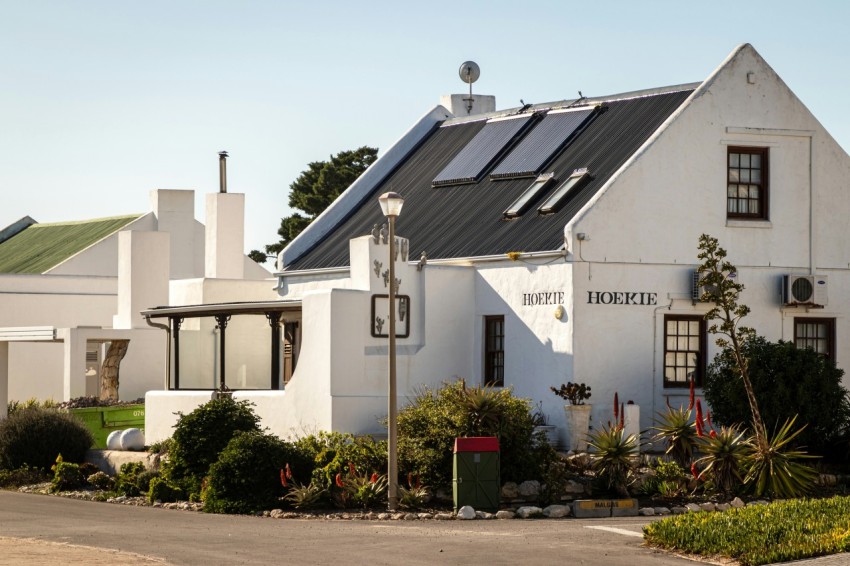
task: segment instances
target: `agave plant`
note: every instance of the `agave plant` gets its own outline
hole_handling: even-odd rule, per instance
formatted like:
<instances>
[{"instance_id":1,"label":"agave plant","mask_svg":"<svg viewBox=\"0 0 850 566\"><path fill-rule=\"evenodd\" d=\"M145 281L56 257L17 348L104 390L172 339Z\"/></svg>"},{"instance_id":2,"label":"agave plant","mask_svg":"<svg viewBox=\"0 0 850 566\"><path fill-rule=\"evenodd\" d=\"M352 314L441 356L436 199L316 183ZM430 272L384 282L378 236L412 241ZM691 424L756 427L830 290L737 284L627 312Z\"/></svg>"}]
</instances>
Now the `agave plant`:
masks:
<instances>
[{"instance_id":1,"label":"agave plant","mask_svg":"<svg viewBox=\"0 0 850 566\"><path fill-rule=\"evenodd\" d=\"M805 425L795 431L791 431L796 420L796 416L786 421L772 437L768 437L766 444L762 446L756 439L750 439L747 443L743 463L747 473L744 479L745 485L751 488L756 497L768 493L781 498L789 498L801 496L810 490L817 476L817 471L799 460L816 458L802 450L790 447L791 442L804 430Z\"/></svg>"},{"instance_id":2,"label":"agave plant","mask_svg":"<svg viewBox=\"0 0 850 566\"><path fill-rule=\"evenodd\" d=\"M653 440L662 441L667 447L665 452L683 468L687 468L690 463L697 440L697 432L691 420L692 411L681 407L677 409L668 406L665 412L659 413L653 428L657 432Z\"/></svg>"},{"instance_id":3,"label":"agave plant","mask_svg":"<svg viewBox=\"0 0 850 566\"><path fill-rule=\"evenodd\" d=\"M730 493L743 483L742 462L747 452L748 446L744 439L744 432L734 425L729 427L721 427L719 432L712 430L708 436L703 436L698 439L698 448L704 455L695 462L696 467L703 468L698 477L708 479L708 486L724 493Z\"/></svg>"},{"instance_id":4,"label":"agave plant","mask_svg":"<svg viewBox=\"0 0 850 566\"><path fill-rule=\"evenodd\" d=\"M588 435L588 445L595 449L593 468L600 477L605 479L609 488L614 490L619 496L628 497L628 480L633 467L635 453L639 443L639 438L635 433L624 437L624 431L618 426L606 426Z\"/></svg>"},{"instance_id":5,"label":"agave plant","mask_svg":"<svg viewBox=\"0 0 850 566\"><path fill-rule=\"evenodd\" d=\"M304 485L294 482L292 486L283 498L286 501L295 508L300 510L305 509L314 508L324 499L327 494L326 490L314 482Z\"/></svg>"}]
</instances>

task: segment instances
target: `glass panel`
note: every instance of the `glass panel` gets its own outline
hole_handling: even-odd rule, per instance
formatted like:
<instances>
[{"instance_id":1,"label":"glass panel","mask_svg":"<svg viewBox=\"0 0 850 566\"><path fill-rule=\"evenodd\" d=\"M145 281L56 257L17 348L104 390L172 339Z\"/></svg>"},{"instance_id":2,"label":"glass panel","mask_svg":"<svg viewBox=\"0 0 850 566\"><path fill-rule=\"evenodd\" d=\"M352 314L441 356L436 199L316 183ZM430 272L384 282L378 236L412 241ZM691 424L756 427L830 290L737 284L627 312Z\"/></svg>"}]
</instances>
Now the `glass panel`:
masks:
<instances>
[{"instance_id":1,"label":"glass panel","mask_svg":"<svg viewBox=\"0 0 850 566\"><path fill-rule=\"evenodd\" d=\"M820 338L826 338L827 334L826 324L818 324L817 326L816 324L817 332L817 336Z\"/></svg>"},{"instance_id":2,"label":"glass panel","mask_svg":"<svg viewBox=\"0 0 850 566\"><path fill-rule=\"evenodd\" d=\"M730 169L729 172L729 182L736 183L738 182L740 178L739 174L739 170L735 169Z\"/></svg>"},{"instance_id":3,"label":"glass panel","mask_svg":"<svg viewBox=\"0 0 850 566\"><path fill-rule=\"evenodd\" d=\"M217 387L219 378L218 373L219 352L218 347L218 332L215 328L216 324L213 318L186 318L183 323L179 332L179 381L180 389L213 389Z\"/></svg>"},{"instance_id":4,"label":"glass panel","mask_svg":"<svg viewBox=\"0 0 850 566\"><path fill-rule=\"evenodd\" d=\"M699 337L689 338L689 347L688 349L692 351L699 351Z\"/></svg>"},{"instance_id":5,"label":"glass panel","mask_svg":"<svg viewBox=\"0 0 850 566\"><path fill-rule=\"evenodd\" d=\"M761 171L757 169L755 169L751 171L751 182L758 183L762 182L761 181Z\"/></svg>"},{"instance_id":6,"label":"glass panel","mask_svg":"<svg viewBox=\"0 0 850 566\"><path fill-rule=\"evenodd\" d=\"M671 381L675 379L675 368L670 367L666 367L665 370L665 378L666 380Z\"/></svg>"},{"instance_id":7,"label":"glass panel","mask_svg":"<svg viewBox=\"0 0 850 566\"><path fill-rule=\"evenodd\" d=\"M678 339L677 350L688 350L688 340L690 340L686 337L679 337Z\"/></svg>"},{"instance_id":8,"label":"glass panel","mask_svg":"<svg viewBox=\"0 0 850 566\"><path fill-rule=\"evenodd\" d=\"M740 166L743 168L749 168L750 166L750 158L751 158L750 154L740 154Z\"/></svg>"},{"instance_id":9,"label":"glass panel","mask_svg":"<svg viewBox=\"0 0 850 566\"><path fill-rule=\"evenodd\" d=\"M668 337L667 340L666 346L666 350L675 350L676 348L676 340L678 340L674 337Z\"/></svg>"},{"instance_id":10,"label":"glass panel","mask_svg":"<svg viewBox=\"0 0 850 566\"><path fill-rule=\"evenodd\" d=\"M675 335L676 333L676 324L677 324L675 320L668 320L667 323L667 334L670 335Z\"/></svg>"},{"instance_id":11,"label":"glass panel","mask_svg":"<svg viewBox=\"0 0 850 566\"><path fill-rule=\"evenodd\" d=\"M676 370L676 381L684 382L687 381L687 369L683 367L677 367Z\"/></svg>"},{"instance_id":12,"label":"glass panel","mask_svg":"<svg viewBox=\"0 0 850 566\"><path fill-rule=\"evenodd\" d=\"M740 176L741 182L748 183L750 182L750 171L748 170L741 170L740 172Z\"/></svg>"},{"instance_id":13,"label":"glass panel","mask_svg":"<svg viewBox=\"0 0 850 566\"><path fill-rule=\"evenodd\" d=\"M739 160L740 154L734 153L730 153L729 157L729 161L730 167L734 167L735 168L739 167L740 162Z\"/></svg>"},{"instance_id":14,"label":"glass panel","mask_svg":"<svg viewBox=\"0 0 850 566\"><path fill-rule=\"evenodd\" d=\"M759 211L759 202L756 200L750 200L748 209L749 213L753 214L757 214Z\"/></svg>"},{"instance_id":15,"label":"glass panel","mask_svg":"<svg viewBox=\"0 0 850 566\"><path fill-rule=\"evenodd\" d=\"M226 385L232 389L271 389L271 328L265 316L259 315L242 315L232 317L226 328L226 371L225 375Z\"/></svg>"},{"instance_id":16,"label":"glass panel","mask_svg":"<svg viewBox=\"0 0 850 566\"><path fill-rule=\"evenodd\" d=\"M690 321L689 322L689 334L692 336L697 336L699 335L700 325L700 321L692 320Z\"/></svg>"},{"instance_id":17,"label":"glass panel","mask_svg":"<svg viewBox=\"0 0 850 566\"><path fill-rule=\"evenodd\" d=\"M678 334L682 335L686 335L688 332L688 321L684 320L678 322Z\"/></svg>"},{"instance_id":18,"label":"glass panel","mask_svg":"<svg viewBox=\"0 0 850 566\"><path fill-rule=\"evenodd\" d=\"M675 353L674 353L669 352L665 354L665 366L671 367L670 366L675 366Z\"/></svg>"},{"instance_id":19,"label":"glass panel","mask_svg":"<svg viewBox=\"0 0 850 566\"><path fill-rule=\"evenodd\" d=\"M697 362L697 354L695 353L690 353L692 354L688 354L688 361L687 366L690 368L696 368Z\"/></svg>"},{"instance_id":20,"label":"glass panel","mask_svg":"<svg viewBox=\"0 0 850 566\"><path fill-rule=\"evenodd\" d=\"M741 198L745 199L747 198L749 193L748 186L746 185L738 185L738 197Z\"/></svg>"},{"instance_id":21,"label":"glass panel","mask_svg":"<svg viewBox=\"0 0 850 566\"><path fill-rule=\"evenodd\" d=\"M550 175L545 178L538 178L504 213L505 216L512 217L522 214L530 201L539 194L542 189L553 179Z\"/></svg>"},{"instance_id":22,"label":"glass panel","mask_svg":"<svg viewBox=\"0 0 850 566\"><path fill-rule=\"evenodd\" d=\"M556 207L563 201L573 187L588 175L587 170L575 172L547 199L543 205L538 208L538 212L545 214L554 212Z\"/></svg>"},{"instance_id":23,"label":"glass panel","mask_svg":"<svg viewBox=\"0 0 850 566\"><path fill-rule=\"evenodd\" d=\"M760 169L761 167L761 155L759 154L753 154L750 156L751 162L751 167L755 169Z\"/></svg>"},{"instance_id":24,"label":"glass panel","mask_svg":"<svg viewBox=\"0 0 850 566\"><path fill-rule=\"evenodd\" d=\"M679 366L685 366L686 362L687 357L686 359L687 354L685 353L676 353L676 365Z\"/></svg>"}]
</instances>

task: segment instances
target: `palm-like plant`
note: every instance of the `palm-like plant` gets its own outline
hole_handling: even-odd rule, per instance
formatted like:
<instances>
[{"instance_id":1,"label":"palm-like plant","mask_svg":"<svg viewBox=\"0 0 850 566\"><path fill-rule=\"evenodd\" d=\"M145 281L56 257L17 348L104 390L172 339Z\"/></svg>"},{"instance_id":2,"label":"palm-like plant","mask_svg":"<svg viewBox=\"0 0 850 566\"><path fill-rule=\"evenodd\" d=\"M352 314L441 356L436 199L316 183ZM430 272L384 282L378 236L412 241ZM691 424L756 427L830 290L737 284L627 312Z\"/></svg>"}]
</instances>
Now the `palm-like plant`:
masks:
<instances>
[{"instance_id":1,"label":"palm-like plant","mask_svg":"<svg viewBox=\"0 0 850 566\"><path fill-rule=\"evenodd\" d=\"M719 432L711 431L711 435L699 437L698 442L699 450L705 455L694 462L696 466L703 469L698 476L707 478L710 487L727 494L733 492L735 488L743 483L742 461L747 453L748 446L744 439L744 433L736 425L721 428Z\"/></svg>"},{"instance_id":2,"label":"palm-like plant","mask_svg":"<svg viewBox=\"0 0 850 566\"><path fill-rule=\"evenodd\" d=\"M608 488L613 490L623 497L629 497L628 484L629 476L634 464L634 456L639 444L639 437L634 434L624 437L624 430L618 426L607 426L588 435L588 445L594 448L593 468L599 476L606 480Z\"/></svg>"},{"instance_id":3,"label":"palm-like plant","mask_svg":"<svg viewBox=\"0 0 850 566\"><path fill-rule=\"evenodd\" d=\"M771 437L767 438L767 445L761 445L755 438L746 442L746 452L743 458L743 464L747 472L743 483L750 487L756 496L768 493L778 497L786 498L797 497L806 493L810 490L817 476L817 471L799 460L816 458L802 450L788 447L791 443L802 431L805 427L791 431L796 420L796 416L789 420Z\"/></svg>"},{"instance_id":4,"label":"palm-like plant","mask_svg":"<svg viewBox=\"0 0 850 566\"><path fill-rule=\"evenodd\" d=\"M687 468L690 464L697 438L697 432L691 419L692 410L680 407L676 409L668 406L665 412L659 413L653 428L657 433L652 440L663 441L667 447L665 452L683 468Z\"/></svg>"}]
</instances>

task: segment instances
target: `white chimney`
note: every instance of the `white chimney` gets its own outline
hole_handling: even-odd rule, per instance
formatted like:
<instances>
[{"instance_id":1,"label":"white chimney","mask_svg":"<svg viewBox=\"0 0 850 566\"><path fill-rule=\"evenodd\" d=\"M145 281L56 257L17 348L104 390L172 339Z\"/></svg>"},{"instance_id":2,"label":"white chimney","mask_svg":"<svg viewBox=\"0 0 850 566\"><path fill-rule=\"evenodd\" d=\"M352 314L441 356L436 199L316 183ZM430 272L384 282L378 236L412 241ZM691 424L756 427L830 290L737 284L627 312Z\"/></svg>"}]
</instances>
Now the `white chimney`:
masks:
<instances>
[{"instance_id":1,"label":"white chimney","mask_svg":"<svg viewBox=\"0 0 850 566\"><path fill-rule=\"evenodd\" d=\"M169 296L169 267L170 263L169 244L170 236L168 232L132 231L119 231L118 276L118 312L113 318L113 327L122 329L141 328L149 328L144 319L139 313L143 310L168 304Z\"/></svg>"},{"instance_id":2,"label":"white chimney","mask_svg":"<svg viewBox=\"0 0 850 566\"><path fill-rule=\"evenodd\" d=\"M440 96L440 104L446 108L456 117L462 117L479 114L495 112L496 108L496 101L495 96L491 95L467 94L452 94Z\"/></svg>"},{"instance_id":3,"label":"white chimney","mask_svg":"<svg viewBox=\"0 0 850 566\"><path fill-rule=\"evenodd\" d=\"M202 241L196 241L196 228L194 198L194 190L173 190L157 189L150 192L151 208L157 220L157 230L171 234L171 276L175 279L182 279L199 277L203 275Z\"/></svg>"},{"instance_id":4,"label":"white chimney","mask_svg":"<svg viewBox=\"0 0 850 566\"><path fill-rule=\"evenodd\" d=\"M205 277L210 278L244 279L244 194L219 192L206 195L205 259Z\"/></svg>"}]
</instances>

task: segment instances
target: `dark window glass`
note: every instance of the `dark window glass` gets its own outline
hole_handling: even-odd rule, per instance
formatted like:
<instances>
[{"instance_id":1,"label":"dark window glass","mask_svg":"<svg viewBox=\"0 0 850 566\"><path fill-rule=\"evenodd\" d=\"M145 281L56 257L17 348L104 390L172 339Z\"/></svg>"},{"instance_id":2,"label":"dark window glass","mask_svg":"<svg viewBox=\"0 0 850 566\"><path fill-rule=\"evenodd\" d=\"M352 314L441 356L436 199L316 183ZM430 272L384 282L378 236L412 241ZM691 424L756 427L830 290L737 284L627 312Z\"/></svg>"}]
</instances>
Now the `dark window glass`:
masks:
<instances>
[{"instance_id":1,"label":"dark window glass","mask_svg":"<svg viewBox=\"0 0 850 566\"><path fill-rule=\"evenodd\" d=\"M727 163L727 218L744 218L767 219L768 185L768 148L729 147Z\"/></svg>"},{"instance_id":2,"label":"dark window glass","mask_svg":"<svg viewBox=\"0 0 850 566\"><path fill-rule=\"evenodd\" d=\"M664 387L688 387L691 375L697 386L701 386L703 379L706 342L705 338L706 334L705 321L702 316L685 316L667 315L664 320L665 328L664 338L665 342L664 355Z\"/></svg>"},{"instance_id":3,"label":"dark window glass","mask_svg":"<svg viewBox=\"0 0 850 566\"><path fill-rule=\"evenodd\" d=\"M504 316L485 316L485 364L484 382L486 385L499 386L504 386Z\"/></svg>"},{"instance_id":4,"label":"dark window glass","mask_svg":"<svg viewBox=\"0 0 850 566\"><path fill-rule=\"evenodd\" d=\"M794 318L794 339L795 345L799 348L810 348L819 354L831 360L835 360L835 319L817 318Z\"/></svg>"}]
</instances>

